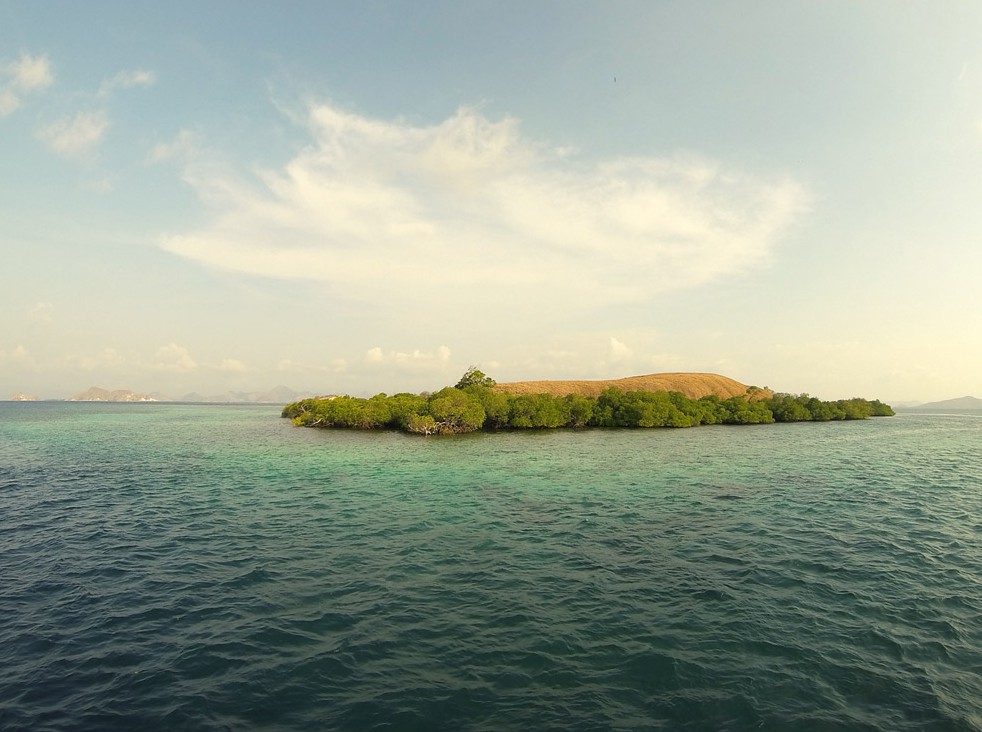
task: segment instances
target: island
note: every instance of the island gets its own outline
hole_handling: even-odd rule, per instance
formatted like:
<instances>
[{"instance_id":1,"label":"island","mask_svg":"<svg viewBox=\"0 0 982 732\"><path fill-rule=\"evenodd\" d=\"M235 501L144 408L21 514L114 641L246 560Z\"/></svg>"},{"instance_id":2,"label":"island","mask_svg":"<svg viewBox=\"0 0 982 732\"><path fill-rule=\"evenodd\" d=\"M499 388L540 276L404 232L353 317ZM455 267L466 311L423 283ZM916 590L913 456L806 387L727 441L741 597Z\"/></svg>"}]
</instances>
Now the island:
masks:
<instances>
[{"instance_id":1,"label":"island","mask_svg":"<svg viewBox=\"0 0 982 732\"><path fill-rule=\"evenodd\" d=\"M69 401L125 402L155 402L159 400L153 396L138 393L125 389L109 390L94 386L72 397Z\"/></svg>"},{"instance_id":2,"label":"island","mask_svg":"<svg viewBox=\"0 0 982 732\"><path fill-rule=\"evenodd\" d=\"M786 422L852 420L895 415L892 407L879 401L857 398L826 402L805 394L776 393L765 387L748 386L718 374L655 374L608 381L546 381L499 383L472 366L455 385L432 393L400 393L390 396L382 392L371 397L329 396L304 399L285 406L281 415L304 427L359 429L395 429L422 435L469 433L479 430L489 431L570 428L617 428L690 427L719 424L747 425Z\"/></svg>"}]
</instances>

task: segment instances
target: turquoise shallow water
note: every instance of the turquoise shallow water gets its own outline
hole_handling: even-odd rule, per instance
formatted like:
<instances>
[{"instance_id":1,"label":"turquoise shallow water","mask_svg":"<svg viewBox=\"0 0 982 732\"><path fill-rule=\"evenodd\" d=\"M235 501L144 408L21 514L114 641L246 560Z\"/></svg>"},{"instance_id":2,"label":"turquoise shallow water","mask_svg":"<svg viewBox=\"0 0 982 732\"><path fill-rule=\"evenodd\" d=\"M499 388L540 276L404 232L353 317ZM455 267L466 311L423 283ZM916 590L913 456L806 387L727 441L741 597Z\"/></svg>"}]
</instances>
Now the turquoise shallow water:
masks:
<instances>
[{"instance_id":1,"label":"turquoise shallow water","mask_svg":"<svg viewBox=\"0 0 982 732\"><path fill-rule=\"evenodd\" d=\"M267 407L7 403L0 413L0 729L445 730L765 729L982 730L982 415L907 415L861 422L660 430L484 434L445 438L296 429Z\"/></svg>"}]
</instances>

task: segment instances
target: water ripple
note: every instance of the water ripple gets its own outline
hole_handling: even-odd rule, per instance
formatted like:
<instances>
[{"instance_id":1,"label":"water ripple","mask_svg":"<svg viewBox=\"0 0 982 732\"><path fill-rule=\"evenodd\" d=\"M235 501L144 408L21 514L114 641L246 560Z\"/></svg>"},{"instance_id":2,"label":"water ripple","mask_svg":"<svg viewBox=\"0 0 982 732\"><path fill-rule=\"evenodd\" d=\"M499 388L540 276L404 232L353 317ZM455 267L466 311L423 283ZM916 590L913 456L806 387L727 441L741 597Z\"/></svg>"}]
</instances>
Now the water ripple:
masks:
<instances>
[{"instance_id":1,"label":"water ripple","mask_svg":"<svg viewBox=\"0 0 982 732\"><path fill-rule=\"evenodd\" d=\"M0 551L4 557L0 607L0 727L4 729L351 729L364 730L687 729L982 730L982 572L979 422L907 417L868 423L686 431L549 433L440 440L293 430L267 410L66 405L59 409L21 407L0 422Z\"/></svg>"}]
</instances>

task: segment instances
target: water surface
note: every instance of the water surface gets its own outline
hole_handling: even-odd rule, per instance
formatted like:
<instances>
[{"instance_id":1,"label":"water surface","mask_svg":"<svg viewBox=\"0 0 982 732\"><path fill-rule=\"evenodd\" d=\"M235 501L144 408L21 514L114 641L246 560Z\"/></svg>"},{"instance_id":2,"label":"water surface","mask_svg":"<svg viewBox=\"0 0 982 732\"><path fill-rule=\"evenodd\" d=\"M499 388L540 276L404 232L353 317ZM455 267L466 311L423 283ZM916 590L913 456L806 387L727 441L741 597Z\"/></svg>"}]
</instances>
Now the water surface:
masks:
<instances>
[{"instance_id":1,"label":"water surface","mask_svg":"<svg viewBox=\"0 0 982 732\"><path fill-rule=\"evenodd\" d=\"M144 404L2 404L0 412L0 729L350 729L445 730L760 729L979 730L982 718L982 416L912 414L860 422L624 431L563 431L468 435L448 438L296 429L273 408Z\"/></svg>"}]
</instances>

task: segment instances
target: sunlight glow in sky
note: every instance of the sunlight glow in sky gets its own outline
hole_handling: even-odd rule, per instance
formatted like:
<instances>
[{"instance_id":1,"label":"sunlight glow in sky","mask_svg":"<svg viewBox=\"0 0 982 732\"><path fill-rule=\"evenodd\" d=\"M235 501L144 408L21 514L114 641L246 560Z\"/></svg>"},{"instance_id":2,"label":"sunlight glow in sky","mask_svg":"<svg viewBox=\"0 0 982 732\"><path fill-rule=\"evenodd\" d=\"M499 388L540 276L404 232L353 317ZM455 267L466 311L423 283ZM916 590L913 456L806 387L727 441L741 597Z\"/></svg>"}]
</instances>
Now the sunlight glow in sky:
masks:
<instances>
[{"instance_id":1,"label":"sunlight glow in sky","mask_svg":"<svg viewBox=\"0 0 982 732\"><path fill-rule=\"evenodd\" d=\"M655 2L415 3L380 0L355 4L299 2L281 6L224 2L153 7L121 2L51 5L57 24L29 2L0 7L0 399L21 392L59 399L94 385L171 395L267 390L280 383L301 392L366 394L441 388L474 363L497 379L611 378L663 371L711 371L755 385L830 399L860 396L898 402L982 394L982 6L976 3L840 2L735 4Z\"/></svg>"}]
</instances>

